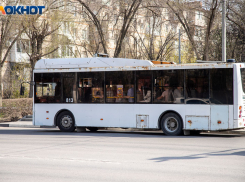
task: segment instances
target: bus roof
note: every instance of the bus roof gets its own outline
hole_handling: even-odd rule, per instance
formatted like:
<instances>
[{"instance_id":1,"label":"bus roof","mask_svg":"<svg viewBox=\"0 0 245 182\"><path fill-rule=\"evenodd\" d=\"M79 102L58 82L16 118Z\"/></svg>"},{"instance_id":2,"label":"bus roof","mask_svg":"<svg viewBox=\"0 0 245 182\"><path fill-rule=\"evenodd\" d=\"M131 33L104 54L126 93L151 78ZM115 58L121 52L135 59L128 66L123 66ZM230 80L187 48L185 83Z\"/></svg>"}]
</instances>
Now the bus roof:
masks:
<instances>
[{"instance_id":1,"label":"bus roof","mask_svg":"<svg viewBox=\"0 0 245 182\"><path fill-rule=\"evenodd\" d=\"M138 66L151 66L154 64L150 61L133 59L115 58L105 58L97 57L94 57L90 58L68 58L48 59L42 59L37 62L35 66L35 69L39 69L58 68L69 68L88 67L113 67Z\"/></svg>"},{"instance_id":2,"label":"bus roof","mask_svg":"<svg viewBox=\"0 0 245 182\"><path fill-rule=\"evenodd\" d=\"M91 58L69 58L47 59L42 59L38 61L37 62L34 69L38 72L42 70L53 69L66 69L66 71L72 69L77 69L81 70L88 69L95 71L98 69L98 71L102 71L101 68L108 70L114 70L112 71L119 70L146 70L169 69L193 69L216 68L233 68L233 64L238 64L236 63L203 63L181 64L154 64L150 61L146 60L128 59L122 58L109 58L93 57Z\"/></svg>"}]
</instances>

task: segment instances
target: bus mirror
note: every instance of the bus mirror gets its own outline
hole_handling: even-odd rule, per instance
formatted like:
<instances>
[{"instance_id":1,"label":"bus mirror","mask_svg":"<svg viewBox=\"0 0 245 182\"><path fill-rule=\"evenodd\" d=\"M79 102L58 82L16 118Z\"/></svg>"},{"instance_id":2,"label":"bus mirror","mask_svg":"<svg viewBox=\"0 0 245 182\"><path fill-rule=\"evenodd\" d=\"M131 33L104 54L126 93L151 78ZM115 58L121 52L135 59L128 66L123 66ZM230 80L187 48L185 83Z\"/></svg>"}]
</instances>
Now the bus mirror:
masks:
<instances>
[{"instance_id":1,"label":"bus mirror","mask_svg":"<svg viewBox=\"0 0 245 182\"><path fill-rule=\"evenodd\" d=\"M24 95L25 86L24 88L22 85L21 83L20 94L20 95Z\"/></svg>"}]
</instances>

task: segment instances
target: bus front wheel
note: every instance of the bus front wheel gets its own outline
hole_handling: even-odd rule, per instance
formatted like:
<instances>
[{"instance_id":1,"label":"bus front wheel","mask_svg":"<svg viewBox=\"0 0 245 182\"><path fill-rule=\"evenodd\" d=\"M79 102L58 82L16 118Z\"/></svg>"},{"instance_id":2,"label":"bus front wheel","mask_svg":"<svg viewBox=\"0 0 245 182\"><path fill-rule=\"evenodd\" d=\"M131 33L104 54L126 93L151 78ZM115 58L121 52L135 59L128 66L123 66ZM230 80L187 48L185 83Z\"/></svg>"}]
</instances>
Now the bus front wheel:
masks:
<instances>
[{"instance_id":1,"label":"bus front wheel","mask_svg":"<svg viewBox=\"0 0 245 182\"><path fill-rule=\"evenodd\" d=\"M181 119L177 114L173 113L168 113L164 115L161 120L161 127L163 132L167 135L175 136L178 135L182 134L183 130L182 132L183 124Z\"/></svg>"},{"instance_id":2,"label":"bus front wheel","mask_svg":"<svg viewBox=\"0 0 245 182\"><path fill-rule=\"evenodd\" d=\"M75 121L72 114L70 112L66 111L65 111L61 113L60 113L57 118L57 125L60 130L64 132L73 132L75 129Z\"/></svg>"}]
</instances>

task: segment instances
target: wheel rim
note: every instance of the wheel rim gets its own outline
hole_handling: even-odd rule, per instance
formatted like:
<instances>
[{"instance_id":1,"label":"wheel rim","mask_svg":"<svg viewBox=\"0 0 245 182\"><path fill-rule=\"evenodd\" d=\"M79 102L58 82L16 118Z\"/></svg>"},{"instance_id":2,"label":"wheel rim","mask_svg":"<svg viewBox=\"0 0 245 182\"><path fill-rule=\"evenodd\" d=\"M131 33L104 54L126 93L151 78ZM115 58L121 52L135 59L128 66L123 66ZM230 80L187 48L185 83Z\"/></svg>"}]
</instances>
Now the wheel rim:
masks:
<instances>
[{"instance_id":1,"label":"wheel rim","mask_svg":"<svg viewBox=\"0 0 245 182\"><path fill-rule=\"evenodd\" d=\"M173 133L171 132L175 132L178 128L178 122L176 118L172 117L168 117L165 121L164 123L164 127L167 131Z\"/></svg>"},{"instance_id":2,"label":"wheel rim","mask_svg":"<svg viewBox=\"0 0 245 182\"><path fill-rule=\"evenodd\" d=\"M73 121L72 117L68 115L64 115L61 119L61 123L60 121L62 127L67 128L68 128L72 127L73 123Z\"/></svg>"}]
</instances>

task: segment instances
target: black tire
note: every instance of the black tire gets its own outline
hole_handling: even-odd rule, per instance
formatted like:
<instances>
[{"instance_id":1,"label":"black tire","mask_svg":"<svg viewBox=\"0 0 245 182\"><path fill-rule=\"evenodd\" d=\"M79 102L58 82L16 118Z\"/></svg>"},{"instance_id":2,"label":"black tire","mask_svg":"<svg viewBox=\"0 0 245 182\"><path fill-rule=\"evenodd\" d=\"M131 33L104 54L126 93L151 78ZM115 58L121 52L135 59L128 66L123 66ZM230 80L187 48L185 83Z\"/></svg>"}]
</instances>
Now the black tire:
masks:
<instances>
[{"instance_id":1,"label":"black tire","mask_svg":"<svg viewBox=\"0 0 245 182\"><path fill-rule=\"evenodd\" d=\"M64 132L73 132L75 129L75 121L73 116L69 111L65 111L61 113L60 113L57 118L57 125L60 130Z\"/></svg>"},{"instance_id":2,"label":"black tire","mask_svg":"<svg viewBox=\"0 0 245 182\"><path fill-rule=\"evenodd\" d=\"M183 124L182 120L177 114L173 113L168 113L164 115L161 120L161 126L162 130L166 135L175 136L183 134Z\"/></svg>"},{"instance_id":3,"label":"black tire","mask_svg":"<svg viewBox=\"0 0 245 182\"><path fill-rule=\"evenodd\" d=\"M91 127L87 128L87 129L92 132L95 132L99 129L96 127Z\"/></svg>"}]
</instances>

